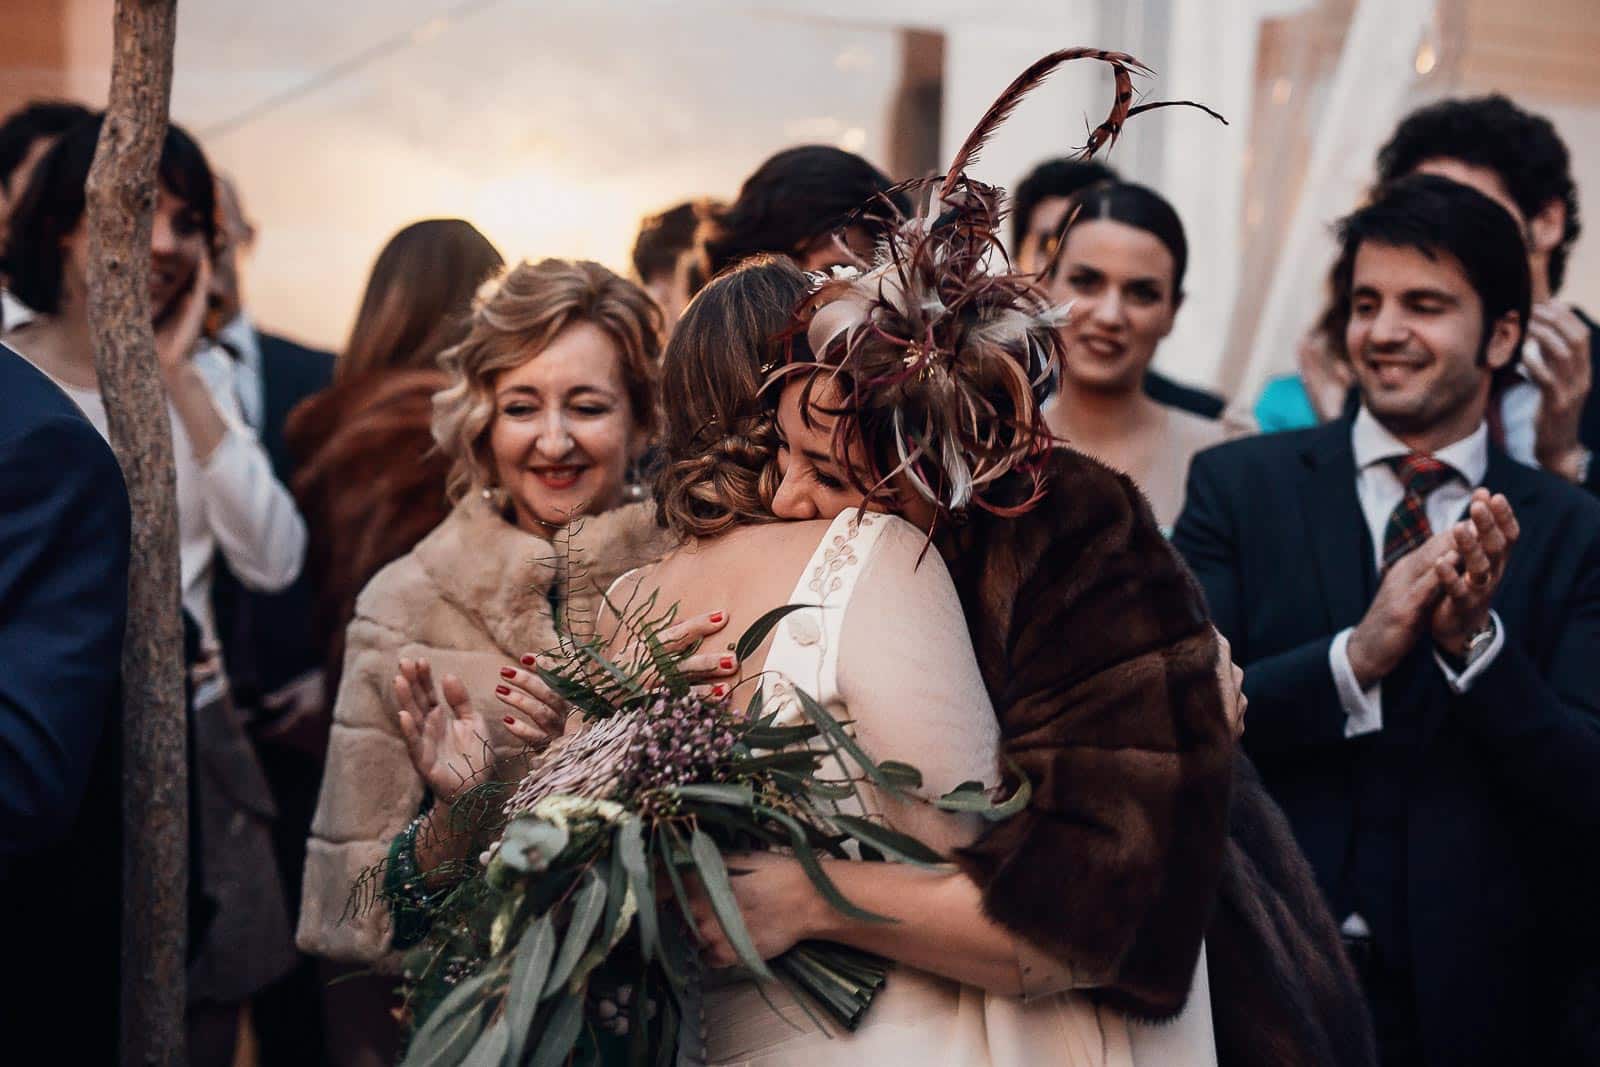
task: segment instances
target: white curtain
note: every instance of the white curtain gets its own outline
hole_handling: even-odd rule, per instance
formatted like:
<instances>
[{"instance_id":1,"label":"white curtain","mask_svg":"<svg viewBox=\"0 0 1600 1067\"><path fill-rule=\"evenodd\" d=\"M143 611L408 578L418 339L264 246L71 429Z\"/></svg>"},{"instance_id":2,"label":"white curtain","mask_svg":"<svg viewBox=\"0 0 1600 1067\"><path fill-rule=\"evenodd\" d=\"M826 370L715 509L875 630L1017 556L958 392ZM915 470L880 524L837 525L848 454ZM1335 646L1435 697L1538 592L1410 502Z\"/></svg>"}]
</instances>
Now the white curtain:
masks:
<instances>
[{"instance_id":1,"label":"white curtain","mask_svg":"<svg viewBox=\"0 0 1600 1067\"><path fill-rule=\"evenodd\" d=\"M1432 24L1437 0L1358 0L1323 103L1314 118L1307 165L1297 189L1278 190L1295 200L1276 253L1246 264L1235 304L1236 325L1255 317L1254 329L1232 332L1239 349L1225 353L1218 380L1237 410L1248 410L1268 377L1294 370L1296 344L1321 309L1326 275L1336 252L1329 224L1356 205L1371 180L1374 156L1403 113L1416 74L1416 52ZM1257 140L1254 151L1271 154L1277 146ZM1259 310L1249 307L1249 301L1261 301Z\"/></svg>"}]
</instances>

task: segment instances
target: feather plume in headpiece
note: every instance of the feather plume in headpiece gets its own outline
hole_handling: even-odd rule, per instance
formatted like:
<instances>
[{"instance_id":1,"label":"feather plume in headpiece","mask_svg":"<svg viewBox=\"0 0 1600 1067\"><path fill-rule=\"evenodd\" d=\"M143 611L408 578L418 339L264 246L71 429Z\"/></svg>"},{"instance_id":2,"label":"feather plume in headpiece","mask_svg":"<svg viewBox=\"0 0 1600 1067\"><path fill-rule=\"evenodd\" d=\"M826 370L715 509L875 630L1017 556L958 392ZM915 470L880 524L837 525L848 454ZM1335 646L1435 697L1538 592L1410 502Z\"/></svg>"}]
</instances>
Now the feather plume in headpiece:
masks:
<instances>
[{"instance_id":1,"label":"feather plume in headpiece","mask_svg":"<svg viewBox=\"0 0 1600 1067\"><path fill-rule=\"evenodd\" d=\"M793 330L805 336L778 377L819 364L825 371L807 378L807 402L835 415L834 452L843 458L852 439L864 446L876 473L875 485L856 472L857 488L871 496L901 478L942 513L958 513L974 506L1002 513L1023 511L1039 498L1041 460L1054 442L1039 410L1044 390L1063 353L1057 329L1066 321L1067 307L1052 305L1035 276L1011 272L999 235L1003 191L970 177L966 171L1022 99L1058 67L1075 59L1094 59L1112 66L1116 96L1107 119L1090 132L1082 157L1115 143L1129 116L1165 103L1134 105L1133 73L1148 74L1148 68L1126 53L1075 47L1051 53L1028 67L997 98L962 145L945 175L901 184L922 206L919 213L904 218L884 196L868 207L879 216L887 205L893 218L869 271L820 277ZM826 398L816 391L829 383L834 387Z\"/></svg>"}]
</instances>

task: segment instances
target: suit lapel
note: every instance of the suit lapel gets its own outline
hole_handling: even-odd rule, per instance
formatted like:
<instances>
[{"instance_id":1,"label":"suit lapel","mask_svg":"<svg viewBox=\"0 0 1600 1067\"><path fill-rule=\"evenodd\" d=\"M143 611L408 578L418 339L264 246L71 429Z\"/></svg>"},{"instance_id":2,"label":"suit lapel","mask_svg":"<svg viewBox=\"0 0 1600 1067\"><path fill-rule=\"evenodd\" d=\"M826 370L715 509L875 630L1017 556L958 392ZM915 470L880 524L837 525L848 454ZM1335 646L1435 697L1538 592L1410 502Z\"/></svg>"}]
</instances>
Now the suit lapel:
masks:
<instances>
[{"instance_id":1,"label":"suit lapel","mask_svg":"<svg viewBox=\"0 0 1600 1067\"><path fill-rule=\"evenodd\" d=\"M1353 624L1361 618L1375 590L1376 579L1373 550L1356 490L1356 473L1350 440L1351 420L1342 418L1324 428L1309 441L1301 455L1306 467L1299 486L1302 514L1306 524L1306 542L1320 582L1330 633Z\"/></svg>"}]
</instances>

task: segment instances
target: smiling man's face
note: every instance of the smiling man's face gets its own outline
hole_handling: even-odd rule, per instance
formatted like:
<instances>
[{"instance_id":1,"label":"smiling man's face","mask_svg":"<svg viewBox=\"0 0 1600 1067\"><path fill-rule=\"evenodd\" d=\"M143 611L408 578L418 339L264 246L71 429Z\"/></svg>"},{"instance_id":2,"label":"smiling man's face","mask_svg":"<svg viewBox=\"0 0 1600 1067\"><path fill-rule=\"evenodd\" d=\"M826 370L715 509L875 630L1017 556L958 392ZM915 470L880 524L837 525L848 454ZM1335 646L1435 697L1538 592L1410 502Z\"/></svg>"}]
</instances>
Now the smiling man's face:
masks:
<instances>
[{"instance_id":1,"label":"smiling man's face","mask_svg":"<svg viewBox=\"0 0 1600 1067\"><path fill-rule=\"evenodd\" d=\"M1486 348L1481 302L1460 264L1448 255L1366 241L1356 252L1352 282L1352 309L1345 338L1366 407L1390 432L1411 442L1420 438L1436 449L1468 435L1484 417L1492 369L1505 363L1515 342L1516 327L1495 324Z\"/></svg>"}]
</instances>

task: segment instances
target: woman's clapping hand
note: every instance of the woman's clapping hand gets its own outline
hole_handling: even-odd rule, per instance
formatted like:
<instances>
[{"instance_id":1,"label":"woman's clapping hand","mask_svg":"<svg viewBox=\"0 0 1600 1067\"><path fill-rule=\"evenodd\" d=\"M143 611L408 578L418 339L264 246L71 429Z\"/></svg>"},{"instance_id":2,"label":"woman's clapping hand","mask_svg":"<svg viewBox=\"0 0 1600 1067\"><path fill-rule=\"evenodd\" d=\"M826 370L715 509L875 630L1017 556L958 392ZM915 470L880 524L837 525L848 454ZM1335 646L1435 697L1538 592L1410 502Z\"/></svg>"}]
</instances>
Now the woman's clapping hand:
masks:
<instances>
[{"instance_id":1,"label":"woman's clapping hand","mask_svg":"<svg viewBox=\"0 0 1600 1067\"><path fill-rule=\"evenodd\" d=\"M413 765L435 796L447 804L463 791L481 782L496 764L490 726L468 697L464 684L453 674L445 674L437 688L427 659L402 659L392 685L399 708L399 725ZM532 723L514 715L503 716L503 729L530 748L541 748L560 732L560 716L546 708L547 715L531 716Z\"/></svg>"}]
</instances>

